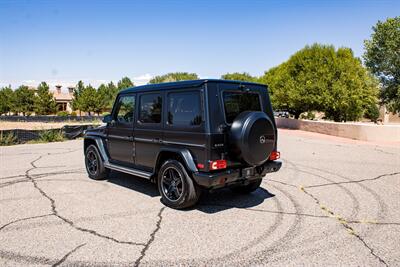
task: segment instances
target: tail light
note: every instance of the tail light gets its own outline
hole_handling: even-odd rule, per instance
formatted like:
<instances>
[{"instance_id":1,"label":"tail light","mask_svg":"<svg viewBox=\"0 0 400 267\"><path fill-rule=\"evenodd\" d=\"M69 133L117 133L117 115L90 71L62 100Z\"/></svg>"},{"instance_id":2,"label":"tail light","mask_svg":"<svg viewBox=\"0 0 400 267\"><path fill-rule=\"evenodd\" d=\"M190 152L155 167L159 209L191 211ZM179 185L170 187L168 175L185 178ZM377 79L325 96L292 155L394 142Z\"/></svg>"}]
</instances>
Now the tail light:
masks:
<instances>
[{"instance_id":1,"label":"tail light","mask_svg":"<svg viewBox=\"0 0 400 267\"><path fill-rule=\"evenodd\" d=\"M272 151L269 157L269 160L276 160L280 158L280 152L278 151Z\"/></svg>"},{"instance_id":2,"label":"tail light","mask_svg":"<svg viewBox=\"0 0 400 267\"><path fill-rule=\"evenodd\" d=\"M213 161L210 161L210 170L213 170L226 169L227 165L227 164L226 160L217 160Z\"/></svg>"},{"instance_id":3,"label":"tail light","mask_svg":"<svg viewBox=\"0 0 400 267\"><path fill-rule=\"evenodd\" d=\"M198 170L199 169L204 169L205 166L203 165L205 164L199 163L197 165Z\"/></svg>"}]
</instances>

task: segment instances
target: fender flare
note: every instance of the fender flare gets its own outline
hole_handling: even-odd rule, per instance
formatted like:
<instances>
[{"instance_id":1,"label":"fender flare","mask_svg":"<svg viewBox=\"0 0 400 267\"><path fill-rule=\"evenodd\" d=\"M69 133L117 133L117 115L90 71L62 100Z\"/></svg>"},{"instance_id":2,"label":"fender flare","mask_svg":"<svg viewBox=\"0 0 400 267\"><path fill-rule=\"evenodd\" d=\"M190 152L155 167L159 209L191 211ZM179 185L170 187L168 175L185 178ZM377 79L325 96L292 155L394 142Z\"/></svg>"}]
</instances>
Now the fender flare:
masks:
<instances>
[{"instance_id":1,"label":"fender flare","mask_svg":"<svg viewBox=\"0 0 400 267\"><path fill-rule=\"evenodd\" d=\"M84 140L88 139L93 140L95 142L98 149L103 160L103 162L107 164L109 162L109 158L105 149L103 139L101 137L97 136L93 136L89 135L90 136L85 136Z\"/></svg>"},{"instance_id":2,"label":"fender flare","mask_svg":"<svg viewBox=\"0 0 400 267\"><path fill-rule=\"evenodd\" d=\"M192 155L188 149L184 149L169 147L161 147L156 159L155 166L159 164L160 157L163 152L170 152L178 154L181 157L184 162L183 162L186 166L191 172L198 172L198 170L195 163Z\"/></svg>"}]
</instances>

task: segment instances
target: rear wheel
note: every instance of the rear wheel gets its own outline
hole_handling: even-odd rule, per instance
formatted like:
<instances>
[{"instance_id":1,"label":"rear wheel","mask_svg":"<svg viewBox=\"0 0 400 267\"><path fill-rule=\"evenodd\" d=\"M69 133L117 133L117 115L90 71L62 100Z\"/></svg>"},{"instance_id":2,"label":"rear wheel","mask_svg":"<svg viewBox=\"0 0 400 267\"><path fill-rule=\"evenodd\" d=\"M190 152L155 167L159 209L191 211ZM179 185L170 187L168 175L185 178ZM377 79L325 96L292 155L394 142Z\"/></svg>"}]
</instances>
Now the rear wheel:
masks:
<instances>
[{"instance_id":1,"label":"rear wheel","mask_svg":"<svg viewBox=\"0 0 400 267\"><path fill-rule=\"evenodd\" d=\"M196 204L200 196L201 192L200 188L196 185L188 174L185 168L179 161L175 160L167 160L161 167L158 174L158 187L161 197L162 202L167 206L176 209L181 209L186 208L192 206Z\"/></svg>"},{"instance_id":2,"label":"rear wheel","mask_svg":"<svg viewBox=\"0 0 400 267\"><path fill-rule=\"evenodd\" d=\"M233 192L243 194L247 194L252 192L256 190L260 187L262 180L263 179L258 179L258 180L250 182L249 184L241 186L233 187L231 189Z\"/></svg>"},{"instance_id":3,"label":"rear wheel","mask_svg":"<svg viewBox=\"0 0 400 267\"><path fill-rule=\"evenodd\" d=\"M98 180L106 179L109 173L109 170L104 167L103 161L97 148L95 145L89 145L85 152L85 162L86 168L88 175L91 179Z\"/></svg>"}]
</instances>

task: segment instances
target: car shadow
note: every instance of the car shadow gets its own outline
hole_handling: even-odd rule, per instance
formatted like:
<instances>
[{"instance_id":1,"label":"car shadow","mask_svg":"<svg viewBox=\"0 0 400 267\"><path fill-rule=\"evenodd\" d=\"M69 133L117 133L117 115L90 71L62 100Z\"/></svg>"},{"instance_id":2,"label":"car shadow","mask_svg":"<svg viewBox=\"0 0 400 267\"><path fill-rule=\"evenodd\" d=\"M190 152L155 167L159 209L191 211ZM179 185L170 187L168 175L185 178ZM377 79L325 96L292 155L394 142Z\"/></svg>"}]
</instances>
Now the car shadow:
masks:
<instances>
[{"instance_id":1,"label":"car shadow","mask_svg":"<svg viewBox=\"0 0 400 267\"><path fill-rule=\"evenodd\" d=\"M152 184L149 180L134 176L120 172L115 171L111 171L108 177L108 182L127 188L131 189L151 197L156 197L160 195L157 188L153 182Z\"/></svg>"},{"instance_id":2,"label":"car shadow","mask_svg":"<svg viewBox=\"0 0 400 267\"><path fill-rule=\"evenodd\" d=\"M238 208L242 209L253 208L261 204L266 200L276 196L260 186L256 191L248 194L240 194L232 192L231 190L227 188L216 191L211 193L205 192L198 203L194 208L202 212L207 213L215 213L226 210L234 208Z\"/></svg>"},{"instance_id":3,"label":"car shadow","mask_svg":"<svg viewBox=\"0 0 400 267\"><path fill-rule=\"evenodd\" d=\"M253 208L261 204L266 200L275 196L275 195L261 187L254 192L247 194L240 194L232 192L231 190L227 188L218 190L211 192L204 191L197 205L191 208L182 210L183 211L198 210L202 212L211 214L229 209L236 208L246 209L247 208ZM156 185L152 183L148 180L123 173L115 171L111 171L108 177L108 182L112 183L116 185L131 189L135 191L152 197L156 197L160 196Z\"/></svg>"}]
</instances>

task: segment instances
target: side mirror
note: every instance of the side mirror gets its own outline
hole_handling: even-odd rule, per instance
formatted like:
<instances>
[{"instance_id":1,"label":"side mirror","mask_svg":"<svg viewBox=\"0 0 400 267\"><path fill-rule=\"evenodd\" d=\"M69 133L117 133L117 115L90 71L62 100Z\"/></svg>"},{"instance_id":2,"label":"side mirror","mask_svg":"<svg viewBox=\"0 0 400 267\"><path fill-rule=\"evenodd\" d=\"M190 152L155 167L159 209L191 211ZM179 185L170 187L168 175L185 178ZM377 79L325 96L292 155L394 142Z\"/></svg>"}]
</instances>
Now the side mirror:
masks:
<instances>
[{"instance_id":1,"label":"side mirror","mask_svg":"<svg viewBox=\"0 0 400 267\"><path fill-rule=\"evenodd\" d=\"M108 123L112 122L113 119L112 118L111 114L107 114L109 115L104 116L103 121L102 119L103 123Z\"/></svg>"}]
</instances>

